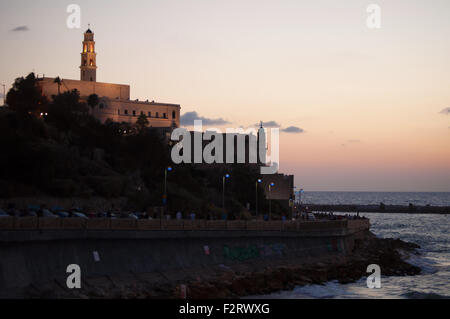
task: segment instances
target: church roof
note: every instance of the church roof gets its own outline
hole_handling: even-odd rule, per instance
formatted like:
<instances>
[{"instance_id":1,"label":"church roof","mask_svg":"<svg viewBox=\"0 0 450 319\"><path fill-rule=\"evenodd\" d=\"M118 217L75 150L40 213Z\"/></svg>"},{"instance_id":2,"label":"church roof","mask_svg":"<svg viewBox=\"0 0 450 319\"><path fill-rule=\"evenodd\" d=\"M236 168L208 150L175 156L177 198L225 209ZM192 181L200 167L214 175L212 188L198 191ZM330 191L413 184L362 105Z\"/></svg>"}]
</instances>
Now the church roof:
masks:
<instances>
[{"instance_id":1,"label":"church roof","mask_svg":"<svg viewBox=\"0 0 450 319\"><path fill-rule=\"evenodd\" d=\"M84 33L92 33L92 30L91 32L90 28Z\"/></svg>"}]
</instances>

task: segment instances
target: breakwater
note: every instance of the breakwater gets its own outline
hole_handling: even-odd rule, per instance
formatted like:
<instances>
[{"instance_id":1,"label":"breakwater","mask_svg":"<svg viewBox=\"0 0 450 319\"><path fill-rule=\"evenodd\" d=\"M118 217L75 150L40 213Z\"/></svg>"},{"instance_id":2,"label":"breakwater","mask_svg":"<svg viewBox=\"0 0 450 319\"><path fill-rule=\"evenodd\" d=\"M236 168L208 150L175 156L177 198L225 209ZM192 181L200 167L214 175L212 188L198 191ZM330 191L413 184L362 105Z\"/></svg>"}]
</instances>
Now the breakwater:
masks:
<instances>
[{"instance_id":1,"label":"breakwater","mask_svg":"<svg viewBox=\"0 0 450 319\"><path fill-rule=\"evenodd\" d=\"M359 212L362 213L364 212L369 213L396 213L419 214L450 214L450 206L418 206L412 205L408 206L402 205L363 205L341 204L338 205L334 204L304 204L301 210L305 210L307 206L309 211L320 212L332 212L355 213Z\"/></svg>"},{"instance_id":2,"label":"breakwater","mask_svg":"<svg viewBox=\"0 0 450 319\"><path fill-rule=\"evenodd\" d=\"M250 263L256 268L276 261L281 263L306 261L314 258L343 257L351 254L357 239L366 237L370 226L368 220L352 220L305 222L197 221L113 220L54 219L50 221L44 218L26 218L3 219L0 234L0 297L18 298L30 296L45 297L68 297L81 292L69 290L66 285L68 265L77 264L81 269L84 296L108 296L113 287L126 287L146 283L146 289L170 289L159 295L175 294L172 288L195 280L218 267L223 270Z\"/></svg>"}]
</instances>

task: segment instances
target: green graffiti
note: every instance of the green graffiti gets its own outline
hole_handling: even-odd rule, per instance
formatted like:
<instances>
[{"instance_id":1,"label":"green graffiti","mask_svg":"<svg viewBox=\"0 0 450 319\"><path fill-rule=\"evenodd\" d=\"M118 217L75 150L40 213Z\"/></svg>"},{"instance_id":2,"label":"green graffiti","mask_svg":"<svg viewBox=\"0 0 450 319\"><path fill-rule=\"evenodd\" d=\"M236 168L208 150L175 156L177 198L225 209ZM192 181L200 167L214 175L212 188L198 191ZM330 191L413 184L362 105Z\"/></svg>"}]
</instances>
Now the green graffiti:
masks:
<instances>
[{"instance_id":1,"label":"green graffiti","mask_svg":"<svg viewBox=\"0 0 450 319\"><path fill-rule=\"evenodd\" d=\"M243 261L260 257L281 256L285 255L285 251L286 247L284 244L274 244L270 245L266 245L243 247L235 247L231 248L227 246L224 246L224 254L225 258L230 259L236 261Z\"/></svg>"},{"instance_id":2,"label":"green graffiti","mask_svg":"<svg viewBox=\"0 0 450 319\"><path fill-rule=\"evenodd\" d=\"M225 258L230 259L236 261L243 261L256 258L260 256L260 254L259 250L256 246L231 248L227 246L224 246L224 254Z\"/></svg>"},{"instance_id":3,"label":"green graffiti","mask_svg":"<svg viewBox=\"0 0 450 319\"><path fill-rule=\"evenodd\" d=\"M328 250L331 252L342 252L342 249L337 239L331 239L329 243L327 245Z\"/></svg>"}]
</instances>

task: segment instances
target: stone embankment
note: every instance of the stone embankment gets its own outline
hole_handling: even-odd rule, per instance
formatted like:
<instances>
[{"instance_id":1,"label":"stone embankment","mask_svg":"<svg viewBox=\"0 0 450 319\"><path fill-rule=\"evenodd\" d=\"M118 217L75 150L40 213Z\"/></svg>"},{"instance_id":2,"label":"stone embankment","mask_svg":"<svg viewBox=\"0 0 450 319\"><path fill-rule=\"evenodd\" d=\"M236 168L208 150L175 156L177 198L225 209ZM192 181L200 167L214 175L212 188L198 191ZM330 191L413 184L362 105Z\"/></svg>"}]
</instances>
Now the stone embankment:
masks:
<instances>
[{"instance_id":1,"label":"stone embankment","mask_svg":"<svg viewBox=\"0 0 450 319\"><path fill-rule=\"evenodd\" d=\"M210 269L191 269L178 273L171 272L138 276L131 283L129 277L117 277L106 279L97 278L95 285L91 283L91 287L72 295L55 295L55 290L48 288L47 293L34 295L34 297L57 297L96 298L147 299L170 298L208 299L237 298L247 296L265 295L284 290L291 290L298 286L317 284L324 284L330 281L336 280L343 284L355 282L367 275L366 270L369 264L379 264L383 275L390 276L412 276L421 273L420 268L411 265L403 260L400 251L414 253L417 245L391 239L379 239L368 235L365 239L357 240L352 256L331 256L316 258L299 258L271 261L248 262L230 266L221 265Z\"/></svg>"},{"instance_id":2,"label":"stone embankment","mask_svg":"<svg viewBox=\"0 0 450 319\"><path fill-rule=\"evenodd\" d=\"M30 223L15 219L11 230L0 230L0 297L7 298L181 298L232 298L249 295L265 294L302 285L338 280L344 283L364 277L368 264L380 264L383 275L413 275L421 270L404 262L398 249L411 250L414 246L398 241L377 239L369 232L370 224L368 220L354 220L303 222L255 222L208 222L204 221L173 223L162 222L159 226L126 220L122 223L107 222L73 224L59 223L47 223L45 219ZM79 264L82 275L82 288L74 291L67 288L67 265Z\"/></svg>"}]
</instances>

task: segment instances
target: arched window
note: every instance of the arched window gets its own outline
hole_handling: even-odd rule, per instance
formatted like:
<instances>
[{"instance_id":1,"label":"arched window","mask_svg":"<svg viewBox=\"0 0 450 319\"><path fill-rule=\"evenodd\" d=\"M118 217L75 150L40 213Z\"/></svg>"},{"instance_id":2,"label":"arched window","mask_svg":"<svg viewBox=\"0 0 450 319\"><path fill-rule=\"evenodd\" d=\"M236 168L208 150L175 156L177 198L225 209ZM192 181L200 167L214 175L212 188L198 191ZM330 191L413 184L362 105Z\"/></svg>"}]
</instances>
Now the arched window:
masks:
<instances>
[{"instance_id":1,"label":"arched window","mask_svg":"<svg viewBox=\"0 0 450 319\"><path fill-rule=\"evenodd\" d=\"M90 59L90 66L93 66L94 62L93 64L93 59Z\"/></svg>"},{"instance_id":2,"label":"arched window","mask_svg":"<svg viewBox=\"0 0 450 319\"><path fill-rule=\"evenodd\" d=\"M124 111L125 116L126 115L128 115L128 110L126 108Z\"/></svg>"}]
</instances>

